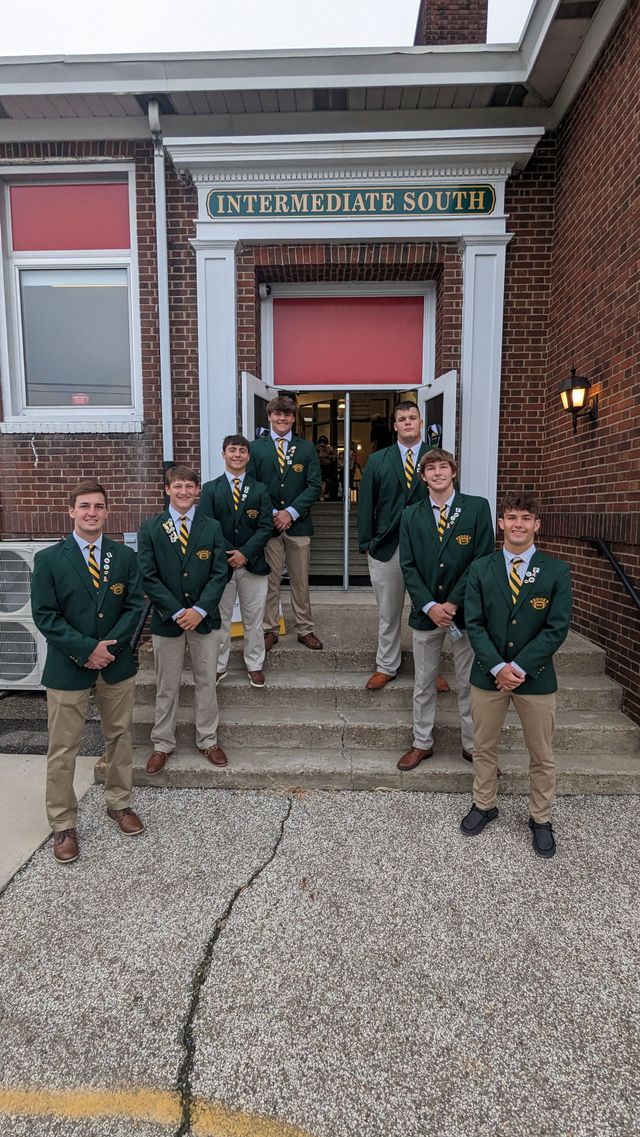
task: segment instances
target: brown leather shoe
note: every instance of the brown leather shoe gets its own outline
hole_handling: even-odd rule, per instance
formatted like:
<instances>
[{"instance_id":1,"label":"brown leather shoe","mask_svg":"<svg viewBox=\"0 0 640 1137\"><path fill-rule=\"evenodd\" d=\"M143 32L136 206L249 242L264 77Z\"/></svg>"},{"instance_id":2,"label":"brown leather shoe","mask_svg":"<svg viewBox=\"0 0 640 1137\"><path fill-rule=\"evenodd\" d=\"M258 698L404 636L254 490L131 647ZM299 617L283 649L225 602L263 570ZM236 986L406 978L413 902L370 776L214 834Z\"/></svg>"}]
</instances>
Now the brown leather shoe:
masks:
<instances>
[{"instance_id":1,"label":"brown leather shoe","mask_svg":"<svg viewBox=\"0 0 640 1137\"><path fill-rule=\"evenodd\" d=\"M57 862L62 864L74 862L79 857L79 848L76 828L70 828L53 833L53 855Z\"/></svg>"},{"instance_id":2,"label":"brown leather shoe","mask_svg":"<svg viewBox=\"0 0 640 1137\"><path fill-rule=\"evenodd\" d=\"M404 754L397 764L397 768L401 770L407 771L415 769L422 761L430 758L433 754L433 748L426 750L416 748L412 748Z\"/></svg>"},{"instance_id":3,"label":"brown leather shoe","mask_svg":"<svg viewBox=\"0 0 640 1137\"><path fill-rule=\"evenodd\" d=\"M217 767L223 767L228 764L228 760L224 751L217 745L214 745L206 749L201 749L200 751L207 759L210 763Z\"/></svg>"},{"instance_id":4,"label":"brown leather shoe","mask_svg":"<svg viewBox=\"0 0 640 1137\"><path fill-rule=\"evenodd\" d=\"M366 683L366 689L372 691L376 691L380 690L390 682L394 680L396 676L381 672L375 671L370 677Z\"/></svg>"},{"instance_id":5,"label":"brown leather shoe","mask_svg":"<svg viewBox=\"0 0 640 1137\"><path fill-rule=\"evenodd\" d=\"M141 820L138 816L131 808L127 807L119 810L107 809L107 815L119 828L124 835L138 835L143 832L144 826Z\"/></svg>"},{"instance_id":6,"label":"brown leather shoe","mask_svg":"<svg viewBox=\"0 0 640 1137\"><path fill-rule=\"evenodd\" d=\"M150 755L145 767L147 775L157 775L164 767L167 760L174 751L167 753L163 752L155 751Z\"/></svg>"},{"instance_id":7,"label":"brown leather shoe","mask_svg":"<svg viewBox=\"0 0 640 1137\"><path fill-rule=\"evenodd\" d=\"M442 693L446 693L450 691L450 687L446 679L438 674L436 681L436 688L437 692Z\"/></svg>"},{"instance_id":8,"label":"brown leather shoe","mask_svg":"<svg viewBox=\"0 0 640 1137\"><path fill-rule=\"evenodd\" d=\"M248 677L252 687L260 688L266 686L266 681L264 673L260 669L255 671L248 671Z\"/></svg>"},{"instance_id":9,"label":"brown leather shoe","mask_svg":"<svg viewBox=\"0 0 640 1137\"><path fill-rule=\"evenodd\" d=\"M270 631L265 633L264 637L265 651L268 652L278 643L278 635L275 633Z\"/></svg>"},{"instance_id":10,"label":"brown leather shoe","mask_svg":"<svg viewBox=\"0 0 640 1137\"><path fill-rule=\"evenodd\" d=\"M323 650L323 644L314 633L308 633L305 635L298 635L298 642L313 650Z\"/></svg>"}]
</instances>

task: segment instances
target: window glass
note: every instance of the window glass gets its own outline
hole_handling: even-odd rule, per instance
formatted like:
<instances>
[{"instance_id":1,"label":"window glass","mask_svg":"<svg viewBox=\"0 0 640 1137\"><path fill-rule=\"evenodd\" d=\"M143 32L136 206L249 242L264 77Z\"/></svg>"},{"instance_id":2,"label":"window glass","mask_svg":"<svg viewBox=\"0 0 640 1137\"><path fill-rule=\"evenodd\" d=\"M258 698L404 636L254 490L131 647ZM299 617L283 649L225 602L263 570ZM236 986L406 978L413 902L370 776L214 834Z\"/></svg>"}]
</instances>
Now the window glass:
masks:
<instances>
[{"instance_id":1,"label":"window glass","mask_svg":"<svg viewBox=\"0 0 640 1137\"><path fill-rule=\"evenodd\" d=\"M132 406L128 278L126 268L88 268L84 269L21 269L20 274L20 291L27 405L33 407Z\"/></svg>"}]
</instances>

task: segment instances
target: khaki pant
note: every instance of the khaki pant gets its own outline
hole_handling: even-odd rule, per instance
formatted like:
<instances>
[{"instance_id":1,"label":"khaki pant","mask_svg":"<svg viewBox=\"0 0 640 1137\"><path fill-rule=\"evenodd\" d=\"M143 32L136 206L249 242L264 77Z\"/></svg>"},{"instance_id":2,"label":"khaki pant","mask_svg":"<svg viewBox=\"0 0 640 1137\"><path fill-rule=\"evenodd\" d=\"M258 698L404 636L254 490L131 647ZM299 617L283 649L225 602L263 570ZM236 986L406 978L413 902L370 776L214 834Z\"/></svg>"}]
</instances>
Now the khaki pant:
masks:
<instances>
[{"instance_id":1,"label":"khaki pant","mask_svg":"<svg viewBox=\"0 0 640 1137\"><path fill-rule=\"evenodd\" d=\"M175 729L179 703L180 686L185 653L188 648L194 680L194 714L197 748L204 750L216 744L219 714L216 692L216 672L221 631L215 630L203 634L191 629L176 637L152 636L156 682L156 697L155 720L151 735L152 749L168 754L175 749Z\"/></svg>"},{"instance_id":2,"label":"khaki pant","mask_svg":"<svg viewBox=\"0 0 640 1137\"><path fill-rule=\"evenodd\" d=\"M265 558L271 570L268 579L268 587L263 628L264 632L278 633L281 577L285 562L288 570L291 592L291 601L295 619L295 631L300 635L306 635L314 630L309 593L310 537L295 537L285 533L268 540L265 550Z\"/></svg>"},{"instance_id":3,"label":"khaki pant","mask_svg":"<svg viewBox=\"0 0 640 1137\"><path fill-rule=\"evenodd\" d=\"M489 691L471 686L471 700L474 729L474 779L473 792L475 804L482 809L489 809L496 805L497 790L498 742L511 698L520 720L530 759L529 773L530 777L530 814L534 821L541 823L550 821L555 794L556 771L552 750L552 743L555 726L556 698L554 693L543 695L521 695L516 692Z\"/></svg>"},{"instance_id":4,"label":"khaki pant","mask_svg":"<svg viewBox=\"0 0 640 1137\"><path fill-rule=\"evenodd\" d=\"M132 784L131 724L134 701L135 676L116 684L108 684L99 673L94 688L70 691L48 688L47 696L49 743L47 757L46 805L48 821L53 831L59 831L76 826L78 802L73 787L76 759L78 755L86 723L86 713L91 694L95 694L105 745L105 798L107 809L125 809L130 805Z\"/></svg>"},{"instance_id":5,"label":"khaki pant","mask_svg":"<svg viewBox=\"0 0 640 1137\"><path fill-rule=\"evenodd\" d=\"M405 584L399 561L399 551L397 549L389 561L380 561L368 554L367 559L370 577L378 611L378 642L376 658L376 670L389 675L396 675L401 663L401 629L405 590Z\"/></svg>"},{"instance_id":6,"label":"khaki pant","mask_svg":"<svg viewBox=\"0 0 640 1137\"><path fill-rule=\"evenodd\" d=\"M218 672L225 671L228 663L231 643L230 633L234 603L237 595L239 599L244 638L243 647L244 662L248 671L261 671L263 666L265 655L263 627L263 621L268 585L268 575L253 574L244 567L235 570L222 595L219 606L222 625L220 647L217 664Z\"/></svg>"},{"instance_id":7,"label":"khaki pant","mask_svg":"<svg viewBox=\"0 0 640 1137\"><path fill-rule=\"evenodd\" d=\"M413 703L414 747L427 750L433 746L433 730L436 713L436 682L446 630L434 626L434 631L413 630L413 646L415 677ZM473 752L474 737L469 690L469 681L474 654L465 631L460 639L452 641L452 647L458 693L458 707L461 725L461 743L464 750Z\"/></svg>"}]
</instances>

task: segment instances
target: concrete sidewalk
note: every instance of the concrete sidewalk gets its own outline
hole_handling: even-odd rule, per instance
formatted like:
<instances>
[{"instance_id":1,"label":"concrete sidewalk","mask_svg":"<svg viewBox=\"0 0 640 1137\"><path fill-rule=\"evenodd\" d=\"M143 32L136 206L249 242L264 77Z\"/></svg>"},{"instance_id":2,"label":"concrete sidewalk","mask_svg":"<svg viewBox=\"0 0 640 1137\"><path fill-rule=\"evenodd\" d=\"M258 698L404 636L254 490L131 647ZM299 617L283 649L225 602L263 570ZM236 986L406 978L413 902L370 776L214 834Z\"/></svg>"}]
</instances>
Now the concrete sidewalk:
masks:
<instances>
[{"instance_id":1,"label":"concrete sidewalk","mask_svg":"<svg viewBox=\"0 0 640 1137\"><path fill-rule=\"evenodd\" d=\"M178 1137L419 1137L484 1132L506 1137L634 1137L640 1127L639 926L636 901L640 862L637 798L564 798L556 806L558 856L551 862L538 861L531 850L526 798L502 798L500 819L476 840L463 839L457 825L469 799L454 795L349 792L294 794L193 790L137 789L134 803L148 826L141 838L124 839L105 817L102 790L94 786L85 797L80 812L81 859L68 867L55 865L48 845L38 851L0 898L0 987L2 991L0 1129L14 1137Z\"/></svg>"}]
</instances>

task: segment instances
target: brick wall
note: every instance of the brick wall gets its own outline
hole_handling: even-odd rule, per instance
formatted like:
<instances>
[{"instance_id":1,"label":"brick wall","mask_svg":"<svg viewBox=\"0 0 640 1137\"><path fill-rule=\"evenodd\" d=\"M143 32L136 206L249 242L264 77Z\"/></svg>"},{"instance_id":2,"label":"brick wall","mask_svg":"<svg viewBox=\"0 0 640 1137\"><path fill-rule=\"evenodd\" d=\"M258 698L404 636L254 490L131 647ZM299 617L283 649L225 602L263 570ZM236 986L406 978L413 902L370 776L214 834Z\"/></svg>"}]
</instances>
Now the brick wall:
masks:
<instances>
[{"instance_id":1,"label":"brick wall","mask_svg":"<svg viewBox=\"0 0 640 1137\"><path fill-rule=\"evenodd\" d=\"M4 163L47 162L54 173L56 162L133 161L136 167L138 257L140 284L141 341L144 402L144 431L139 434L74 434L0 435L0 530L4 540L54 537L68 530L69 522L66 505L69 490L82 478L96 475L105 481L111 500L109 531L115 534L138 529L141 519L160 509L162 501L162 440L161 435L154 193L152 147L144 142L95 142L87 143L0 144L0 160ZM175 387L175 453L197 462L199 455L195 257L187 239L193 235L196 210L195 192L168 170L170 297L172 312L172 362Z\"/></svg>"},{"instance_id":2,"label":"brick wall","mask_svg":"<svg viewBox=\"0 0 640 1137\"><path fill-rule=\"evenodd\" d=\"M547 534L573 567L576 598L574 626L607 649L607 671L626 686L625 709L640 722L640 614L626 595L609 565L578 538L592 533L610 540L613 551L640 590L640 320L638 314L638 289L640 274L640 209L637 175L640 164L640 0L632 0L603 50L592 73L560 127L557 146L557 184L549 319L548 384L541 468ZM572 434L570 416L561 410L557 389L572 365L591 378L600 397L600 418L595 426L579 420L577 434Z\"/></svg>"},{"instance_id":3,"label":"brick wall","mask_svg":"<svg viewBox=\"0 0 640 1137\"><path fill-rule=\"evenodd\" d=\"M417 45L440 45L474 43L485 43L487 35L487 14L488 0L421 0L414 42Z\"/></svg>"}]
</instances>

